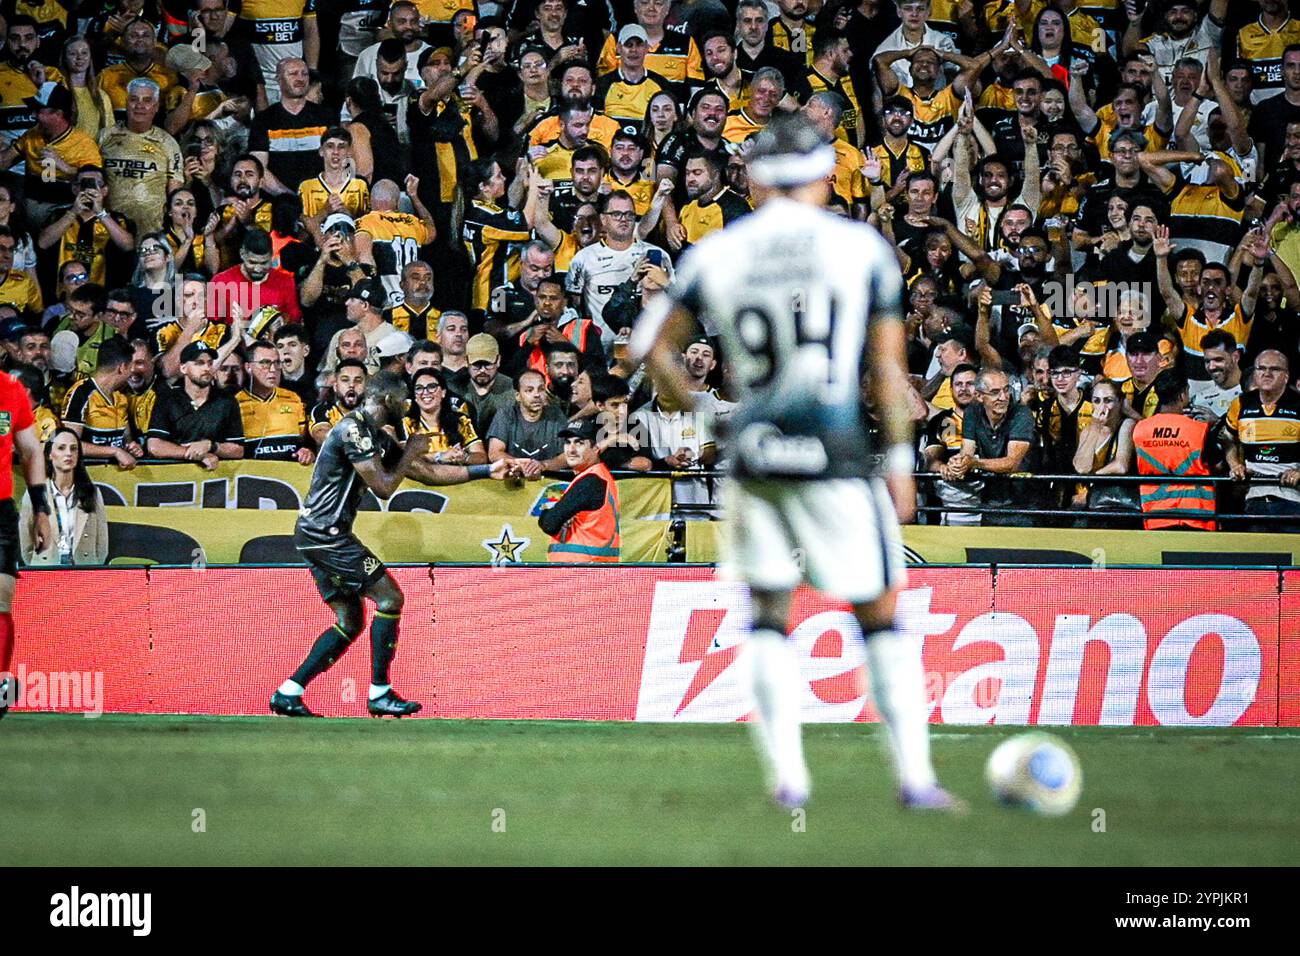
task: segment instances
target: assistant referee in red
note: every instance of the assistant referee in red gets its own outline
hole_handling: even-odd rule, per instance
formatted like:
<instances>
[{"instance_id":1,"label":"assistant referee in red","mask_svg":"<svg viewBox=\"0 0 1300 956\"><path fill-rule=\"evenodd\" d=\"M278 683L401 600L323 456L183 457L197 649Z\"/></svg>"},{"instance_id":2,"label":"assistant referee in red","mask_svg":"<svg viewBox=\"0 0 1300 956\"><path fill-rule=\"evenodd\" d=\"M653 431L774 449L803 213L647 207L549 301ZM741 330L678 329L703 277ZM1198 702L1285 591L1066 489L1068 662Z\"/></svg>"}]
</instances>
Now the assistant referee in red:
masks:
<instances>
[{"instance_id":1,"label":"assistant referee in red","mask_svg":"<svg viewBox=\"0 0 1300 956\"><path fill-rule=\"evenodd\" d=\"M0 719L5 716L9 708L17 701L20 691L17 680L10 671L14 648L14 626L11 610L16 584L19 549L18 512L13 500L13 462L15 447L21 458L24 477L35 515L35 549L40 552L51 539L50 511L46 496L44 455L36 433L33 409L24 387L8 373L0 372Z\"/></svg>"}]
</instances>

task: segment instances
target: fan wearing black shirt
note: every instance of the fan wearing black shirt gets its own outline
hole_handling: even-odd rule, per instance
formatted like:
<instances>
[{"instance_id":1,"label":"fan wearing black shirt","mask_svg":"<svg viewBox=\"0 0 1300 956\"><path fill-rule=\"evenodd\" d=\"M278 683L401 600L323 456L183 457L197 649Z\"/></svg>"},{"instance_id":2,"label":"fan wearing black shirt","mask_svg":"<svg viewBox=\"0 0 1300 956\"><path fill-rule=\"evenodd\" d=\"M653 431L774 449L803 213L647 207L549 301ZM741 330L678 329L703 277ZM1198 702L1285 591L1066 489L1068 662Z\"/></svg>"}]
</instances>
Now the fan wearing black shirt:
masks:
<instances>
[{"instance_id":1,"label":"fan wearing black shirt","mask_svg":"<svg viewBox=\"0 0 1300 956\"><path fill-rule=\"evenodd\" d=\"M249 152L258 158L266 170L262 188L273 194L296 193L301 182L319 174L324 169L320 152L321 137L326 130L337 123L337 115L322 105L308 100L306 95L310 85L310 75L306 61L290 57L277 65L277 75L281 93L281 101L256 114L249 135Z\"/></svg>"}]
</instances>

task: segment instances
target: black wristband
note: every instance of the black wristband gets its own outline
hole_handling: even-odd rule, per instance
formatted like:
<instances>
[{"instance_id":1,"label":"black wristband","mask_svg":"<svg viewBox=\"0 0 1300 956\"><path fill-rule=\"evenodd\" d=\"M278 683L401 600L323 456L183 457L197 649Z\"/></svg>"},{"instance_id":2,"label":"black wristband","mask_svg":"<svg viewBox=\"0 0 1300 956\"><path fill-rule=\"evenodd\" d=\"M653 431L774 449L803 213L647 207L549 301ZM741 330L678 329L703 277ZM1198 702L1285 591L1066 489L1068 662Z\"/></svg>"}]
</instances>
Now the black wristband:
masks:
<instances>
[{"instance_id":1,"label":"black wristband","mask_svg":"<svg viewBox=\"0 0 1300 956\"><path fill-rule=\"evenodd\" d=\"M50 513L45 483L28 485L28 494L34 511L38 513Z\"/></svg>"},{"instance_id":2,"label":"black wristband","mask_svg":"<svg viewBox=\"0 0 1300 956\"><path fill-rule=\"evenodd\" d=\"M467 465L467 472L468 476L467 480L471 481L490 477L491 469L491 464Z\"/></svg>"}]
</instances>

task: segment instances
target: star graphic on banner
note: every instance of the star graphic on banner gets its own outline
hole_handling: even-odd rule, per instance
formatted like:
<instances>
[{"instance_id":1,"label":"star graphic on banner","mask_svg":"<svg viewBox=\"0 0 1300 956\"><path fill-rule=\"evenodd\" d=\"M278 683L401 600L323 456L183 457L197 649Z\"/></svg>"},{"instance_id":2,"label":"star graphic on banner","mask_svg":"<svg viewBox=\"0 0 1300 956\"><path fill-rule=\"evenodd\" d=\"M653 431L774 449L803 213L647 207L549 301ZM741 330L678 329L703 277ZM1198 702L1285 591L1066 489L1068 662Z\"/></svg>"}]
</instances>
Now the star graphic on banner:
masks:
<instances>
[{"instance_id":1,"label":"star graphic on banner","mask_svg":"<svg viewBox=\"0 0 1300 956\"><path fill-rule=\"evenodd\" d=\"M520 563L519 552L527 548L532 539L528 538L513 539L513 528L508 524L504 524L499 538L495 540L489 539L484 540L482 544L492 556L492 565Z\"/></svg>"}]
</instances>

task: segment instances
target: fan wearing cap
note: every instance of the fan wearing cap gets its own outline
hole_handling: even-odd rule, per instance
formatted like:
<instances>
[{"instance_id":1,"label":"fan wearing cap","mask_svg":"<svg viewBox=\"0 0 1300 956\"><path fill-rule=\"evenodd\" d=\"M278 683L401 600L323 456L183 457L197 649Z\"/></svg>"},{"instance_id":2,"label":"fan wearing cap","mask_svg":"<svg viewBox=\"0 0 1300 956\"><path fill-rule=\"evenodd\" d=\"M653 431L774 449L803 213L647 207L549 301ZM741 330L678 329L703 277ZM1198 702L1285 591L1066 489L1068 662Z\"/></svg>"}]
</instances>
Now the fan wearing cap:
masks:
<instances>
[{"instance_id":1,"label":"fan wearing cap","mask_svg":"<svg viewBox=\"0 0 1300 956\"><path fill-rule=\"evenodd\" d=\"M280 386L282 366L278 348L270 341L257 341L249 347L245 367L248 385L234 396L241 416L244 450L244 457L259 460L297 461L305 466L314 460L314 454L307 442L306 412L300 398L293 392Z\"/></svg>"},{"instance_id":2,"label":"fan wearing cap","mask_svg":"<svg viewBox=\"0 0 1300 956\"><path fill-rule=\"evenodd\" d=\"M459 170L477 158L477 149L473 142L471 118L462 109L455 97L460 79L453 66L454 53L449 47L439 46L423 50L418 61L423 89L408 102L407 121L410 130L412 167L422 186L421 199L434 214L440 233L448 235L452 203L456 202Z\"/></svg>"},{"instance_id":3,"label":"fan wearing cap","mask_svg":"<svg viewBox=\"0 0 1300 956\"><path fill-rule=\"evenodd\" d=\"M181 75L182 81L164 96L168 112L164 126L174 136L179 136L192 122L203 119L214 121L234 116L241 125L248 122L247 99L231 97L219 84L224 77L221 71L223 64L229 62L231 57L228 44L216 37L206 37L208 56L188 44L183 43L171 48L166 55L166 65Z\"/></svg>"},{"instance_id":4,"label":"fan wearing cap","mask_svg":"<svg viewBox=\"0 0 1300 956\"><path fill-rule=\"evenodd\" d=\"M378 344L397 330L382 317L387 306L387 291L378 279L363 279L355 284L347 294L345 299L346 319L364 334L368 353L366 363L373 371L378 369ZM326 370L333 370L337 361L339 339L347 329L341 329L332 337L327 350Z\"/></svg>"},{"instance_id":5,"label":"fan wearing cap","mask_svg":"<svg viewBox=\"0 0 1300 956\"><path fill-rule=\"evenodd\" d=\"M401 331L394 331L381 339L375 349L375 358L380 371L388 371L401 376L405 373L406 358L416 341L408 333Z\"/></svg>"},{"instance_id":6,"label":"fan wearing cap","mask_svg":"<svg viewBox=\"0 0 1300 956\"><path fill-rule=\"evenodd\" d=\"M25 162L25 192L29 208L34 204L42 215L35 221L45 221L52 205L66 202L68 187L77 175L79 167L86 165L99 166L103 162L98 146L88 135L73 125L73 98L67 88L54 82L46 82L35 96L27 98L24 103L36 111L36 124L26 132L12 145L0 150L0 168L7 169L20 161Z\"/></svg>"},{"instance_id":7,"label":"fan wearing cap","mask_svg":"<svg viewBox=\"0 0 1300 956\"><path fill-rule=\"evenodd\" d=\"M1124 353L1131 375L1121 381L1124 400L1124 414L1130 418L1140 421L1155 414L1159 405L1155 384L1165 366L1161 359L1160 338L1148 329L1131 334L1124 344Z\"/></svg>"},{"instance_id":8,"label":"fan wearing cap","mask_svg":"<svg viewBox=\"0 0 1300 956\"><path fill-rule=\"evenodd\" d=\"M647 178L643 174L646 151L645 143L635 125L625 125L614 134L610 151L609 169L604 178L603 185L608 185L611 190L623 190L633 198L635 213L639 219L646 216L655 197L657 183Z\"/></svg>"},{"instance_id":9,"label":"fan wearing cap","mask_svg":"<svg viewBox=\"0 0 1300 956\"><path fill-rule=\"evenodd\" d=\"M623 27L617 36L618 66L613 70L601 76L596 85L594 101L597 110L612 118L621 124L639 123L645 115L651 99L659 92L672 89L672 83L666 78L645 68L649 48L646 30L637 24L630 24Z\"/></svg>"},{"instance_id":10,"label":"fan wearing cap","mask_svg":"<svg viewBox=\"0 0 1300 956\"><path fill-rule=\"evenodd\" d=\"M704 78L702 58L697 44L684 27L669 27L664 25L671 6L670 0L632 0L636 23L644 35L647 51L644 59L646 67L671 82L687 85L692 81L702 82ZM606 38L597 63L597 72L602 75L614 72L621 62L626 27L616 36L611 33Z\"/></svg>"},{"instance_id":11,"label":"fan wearing cap","mask_svg":"<svg viewBox=\"0 0 1300 956\"><path fill-rule=\"evenodd\" d=\"M545 507L538 516L539 527L553 539L548 549L548 561L559 563L616 563L620 560L621 542L619 523L619 499L617 485L607 466L602 461L597 447L598 435L595 419L587 418L570 424L558 433L563 442L565 464L577 473L559 498Z\"/></svg>"},{"instance_id":12,"label":"fan wearing cap","mask_svg":"<svg viewBox=\"0 0 1300 956\"><path fill-rule=\"evenodd\" d=\"M159 63L156 57L157 35L154 26L141 17L129 22L122 33L121 44L125 52L124 62L105 67L99 74L99 88L108 94L114 108L116 120L120 123L126 121L129 95L128 86L136 78L146 78L153 81L159 88L161 100L167 102L172 90L180 85L180 77L176 71Z\"/></svg>"},{"instance_id":13,"label":"fan wearing cap","mask_svg":"<svg viewBox=\"0 0 1300 956\"><path fill-rule=\"evenodd\" d=\"M297 189L303 204L303 214L311 231L317 231L325 218L333 214L344 213L355 219L370 211L370 190L366 181L350 174L353 159L351 134L341 127L334 127L322 134L319 152L323 160L323 171L316 176L303 181Z\"/></svg>"},{"instance_id":14,"label":"fan wearing cap","mask_svg":"<svg viewBox=\"0 0 1300 956\"><path fill-rule=\"evenodd\" d=\"M471 408L480 433L486 434L496 413L514 404L514 386L507 376L500 374L501 358L498 342L491 334L480 333L469 338L466 348L466 356L468 360L468 379L461 391L461 396L465 404Z\"/></svg>"},{"instance_id":15,"label":"fan wearing cap","mask_svg":"<svg viewBox=\"0 0 1300 956\"><path fill-rule=\"evenodd\" d=\"M215 386L215 360L218 353L204 342L191 342L181 351L181 379L175 386L160 387L151 418L145 446L150 457L196 462L211 470L223 459L240 459L245 457L243 427L240 408L235 399Z\"/></svg>"}]
</instances>

